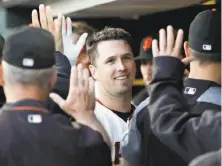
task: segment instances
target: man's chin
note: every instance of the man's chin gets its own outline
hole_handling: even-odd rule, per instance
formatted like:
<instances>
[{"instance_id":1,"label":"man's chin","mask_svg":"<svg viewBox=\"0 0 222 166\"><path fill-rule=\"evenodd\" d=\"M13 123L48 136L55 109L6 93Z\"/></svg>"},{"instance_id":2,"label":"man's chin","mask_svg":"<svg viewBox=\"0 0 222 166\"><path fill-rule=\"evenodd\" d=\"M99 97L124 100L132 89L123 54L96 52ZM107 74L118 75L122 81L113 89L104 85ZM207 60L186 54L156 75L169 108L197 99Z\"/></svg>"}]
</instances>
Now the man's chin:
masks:
<instances>
[{"instance_id":1,"label":"man's chin","mask_svg":"<svg viewBox=\"0 0 222 166\"><path fill-rule=\"evenodd\" d=\"M124 87L122 87L115 91L118 92L120 94L122 94L127 93L132 91L132 87L130 86L131 87L126 86Z\"/></svg>"}]
</instances>

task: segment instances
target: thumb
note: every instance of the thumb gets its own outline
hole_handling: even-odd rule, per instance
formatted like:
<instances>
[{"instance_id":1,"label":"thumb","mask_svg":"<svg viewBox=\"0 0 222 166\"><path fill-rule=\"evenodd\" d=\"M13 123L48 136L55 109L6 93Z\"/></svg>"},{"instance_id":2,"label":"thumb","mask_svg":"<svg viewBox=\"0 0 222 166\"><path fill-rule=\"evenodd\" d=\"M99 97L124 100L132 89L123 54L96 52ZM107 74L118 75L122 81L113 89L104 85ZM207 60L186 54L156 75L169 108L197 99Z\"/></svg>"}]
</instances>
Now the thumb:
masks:
<instances>
[{"instance_id":1,"label":"thumb","mask_svg":"<svg viewBox=\"0 0 222 166\"><path fill-rule=\"evenodd\" d=\"M64 108L65 102L65 101L62 97L55 93L50 93L49 97L62 109Z\"/></svg>"},{"instance_id":2,"label":"thumb","mask_svg":"<svg viewBox=\"0 0 222 166\"><path fill-rule=\"evenodd\" d=\"M88 36L88 35L89 34L85 33L81 35L75 46L75 53L77 57L78 57L84 46L86 42L86 40Z\"/></svg>"},{"instance_id":3,"label":"thumb","mask_svg":"<svg viewBox=\"0 0 222 166\"><path fill-rule=\"evenodd\" d=\"M194 56L191 56L187 57L181 60L185 65L187 65L196 58L192 57Z\"/></svg>"}]
</instances>

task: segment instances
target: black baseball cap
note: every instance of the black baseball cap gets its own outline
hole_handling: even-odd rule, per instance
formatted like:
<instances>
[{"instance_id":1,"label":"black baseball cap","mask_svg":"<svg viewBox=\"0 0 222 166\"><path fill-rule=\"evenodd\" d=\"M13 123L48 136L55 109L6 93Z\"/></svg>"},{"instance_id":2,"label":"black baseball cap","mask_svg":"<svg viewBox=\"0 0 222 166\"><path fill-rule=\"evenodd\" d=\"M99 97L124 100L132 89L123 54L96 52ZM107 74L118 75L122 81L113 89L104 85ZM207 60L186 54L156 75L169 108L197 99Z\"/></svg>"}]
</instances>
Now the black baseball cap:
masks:
<instances>
[{"instance_id":1,"label":"black baseball cap","mask_svg":"<svg viewBox=\"0 0 222 166\"><path fill-rule=\"evenodd\" d=\"M2 54L5 41L5 40L1 34L0 37L0 58L2 58Z\"/></svg>"},{"instance_id":2,"label":"black baseball cap","mask_svg":"<svg viewBox=\"0 0 222 166\"><path fill-rule=\"evenodd\" d=\"M200 13L195 17L190 26L189 33L188 41L189 47L196 51L203 53L210 53L214 56L219 57L221 57L221 12L216 10L217 9L213 9L211 10L206 10Z\"/></svg>"},{"instance_id":3,"label":"black baseball cap","mask_svg":"<svg viewBox=\"0 0 222 166\"><path fill-rule=\"evenodd\" d=\"M11 36L6 40L5 45L3 52L3 60L7 62L9 64L20 68L31 69L40 69L49 68L55 65L55 44L54 39L51 33L45 30L38 28L32 28L28 27L30 28L26 28L19 32Z\"/></svg>"},{"instance_id":4,"label":"black baseball cap","mask_svg":"<svg viewBox=\"0 0 222 166\"><path fill-rule=\"evenodd\" d=\"M140 47L140 51L139 56L136 57L135 60L145 60L152 61L153 57L152 50L152 42L153 38L149 36L148 36L144 38L143 37Z\"/></svg>"}]
</instances>

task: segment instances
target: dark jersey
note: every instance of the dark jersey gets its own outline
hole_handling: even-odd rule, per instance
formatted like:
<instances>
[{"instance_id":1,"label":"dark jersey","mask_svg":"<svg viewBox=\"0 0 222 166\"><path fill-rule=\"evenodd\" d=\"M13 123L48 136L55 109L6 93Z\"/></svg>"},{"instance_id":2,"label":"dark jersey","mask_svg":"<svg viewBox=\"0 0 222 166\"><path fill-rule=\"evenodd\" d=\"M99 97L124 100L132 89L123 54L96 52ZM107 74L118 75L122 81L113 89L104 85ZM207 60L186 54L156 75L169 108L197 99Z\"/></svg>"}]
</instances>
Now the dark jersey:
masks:
<instances>
[{"instance_id":1,"label":"dark jersey","mask_svg":"<svg viewBox=\"0 0 222 166\"><path fill-rule=\"evenodd\" d=\"M147 88L146 87L140 91L133 99L133 103L137 106L148 97L149 97Z\"/></svg>"},{"instance_id":2,"label":"dark jersey","mask_svg":"<svg viewBox=\"0 0 222 166\"><path fill-rule=\"evenodd\" d=\"M183 80L184 64L178 59L171 57L157 57L155 60L155 72L152 83L148 86L150 97L150 102L148 107L150 115L150 124L152 131L162 143L166 145L184 159L188 163L196 157L205 153L217 150L221 147L221 109L209 108L204 108L201 110L194 110L187 102L187 100L183 93ZM210 103L210 101L213 103L219 99L213 97L215 93L210 93L205 96L209 96L208 100L204 97L205 100L196 100L203 102ZM215 92L219 97L221 93L220 87L214 87L212 92ZM190 91L185 89L186 93L195 95L198 89L194 90L192 86ZM198 88L203 86L197 84ZM201 98L205 93L200 96Z\"/></svg>"},{"instance_id":3,"label":"dark jersey","mask_svg":"<svg viewBox=\"0 0 222 166\"><path fill-rule=\"evenodd\" d=\"M213 100L213 102L208 100L203 101L199 100L202 95L207 91L213 88L215 89L217 88L218 93L221 93L221 85L220 85L215 82L206 80L202 80L196 79L186 78L184 81L184 88L183 93L189 104L191 112L196 114L200 114L205 110L209 109L218 110L220 111L221 109L221 101L220 101L221 95L218 96L214 91L209 91L210 98L214 99ZM218 100L219 102L215 102Z\"/></svg>"},{"instance_id":4,"label":"dark jersey","mask_svg":"<svg viewBox=\"0 0 222 166\"><path fill-rule=\"evenodd\" d=\"M73 127L68 118L60 115L54 115L46 110L41 103L31 100L25 100L12 104L7 104L2 108L0 116L0 140L1 144L0 149L0 165L5 166L76 166L87 166L91 165L98 166L111 166L111 161L110 152L109 148L99 133L85 126L77 124Z\"/></svg>"},{"instance_id":5,"label":"dark jersey","mask_svg":"<svg viewBox=\"0 0 222 166\"><path fill-rule=\"evenodd\" d=\"M179 165L182 166L188 165L188 162L183 159L178 153L171 149L167 142L165 143L153 133L152 128L153 125L159 125L150 123L150 113L154 115L155 104L151 109L149 106L149 97L142 104L138 106L133 117L129 132L127 137L124 137L124 140L122 144L122 153L124 157L129 163L133 165L156 166L162 166L166 165L175 166ZM204 111L208 109L213 110L221 110L221 106L214 103L218 103L216 102L211 103L208 101L199 100L209 89L210 88L216 88L220 89L221 86L215 82L195 79L185 78L184 83L183 95L181 92L181 96L184 95L187 100L189 109L185 111L189 110L190 116L196 117L201 115ZM163 83L162 92L161 96L159 92L152 93L155 98L154 102L157 101L161 101L162 98L166 96L170 99L171 90L169 90L165 87L164 82L166 85L168 84L163 81L168 78L174 78L176 75L168 76L172 73L167 73L181 70L166 70L166 71L158 73L157 77L160 77ZM161 117L168 113L167 112L159 118L162 123L167 124L162 127L170 127L170 124L168 124L168 119L173 117L177 115L172 113L172 115L164 119ZM171 67L180 66L176 62L175 64L165 60L160 66L169 65ZM216 93L210 93L210 97L214 98L216 100L220 100L220 94L218 98ZM177 126L172 124L172 131L175 126L175 131L179 125L183 125L183 122L179 122L179 118ZM175 142L184 140L181 136L180 138L175 138L175 140L170 140ZM166 105L164 109L168 108L173 110L173 105ZM163 136L170 131L165 131L165 133L161 133ZM175 117L175 124L178 120ZM182 83L182 75L181 77L181 85ZM176 81L172 80L173 84ZM153 116L152 116L152 118L158 118ZM163 103L156 103L159 104L165 104ZM182 89L180 86L180 92ZM165 64L168 62L170 64ZM164 68L168 68L167 66ZM218 142L218 140L214 142ZM217 121L214 122L217 123Z\"/></svg>"}]
</instances>

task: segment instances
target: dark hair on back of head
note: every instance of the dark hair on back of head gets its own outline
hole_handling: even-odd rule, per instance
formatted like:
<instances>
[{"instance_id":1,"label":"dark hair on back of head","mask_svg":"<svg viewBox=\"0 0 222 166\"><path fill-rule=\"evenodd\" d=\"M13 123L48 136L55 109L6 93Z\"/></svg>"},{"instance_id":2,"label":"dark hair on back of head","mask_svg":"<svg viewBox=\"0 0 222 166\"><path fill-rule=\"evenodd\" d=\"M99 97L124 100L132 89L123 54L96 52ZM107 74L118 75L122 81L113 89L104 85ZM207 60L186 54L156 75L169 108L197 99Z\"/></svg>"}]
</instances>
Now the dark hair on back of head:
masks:
<instances>
[{"instance_id":1,"label":"dark hair on back of head","mask_svg":"<svg viewBox=\"0 0 222 166\"><path fill-rule=\"evenodd\" d=\"M214 54L210 53L205 53L196 51L190 48L191 54L193 56L198 60L200 64L204 64L217 63L221 63L221 57L219 56L215 56Z\"/></svg>"},{"instance_id":2,"label":"dark hair on back of head","mask_svg":"<svg viewBox=\"0 0 222 166\"><path fill-rule=\"evenodd\" d=\"M106 27L100 31L94 33L92 36L88 37L86 45L87 53L90 58L91 64L94 64L95 66L95 62L97 55L97 47L98 43L102 41L117 40L123 40L127 42L131 47L132 45L132 39L130 33L124 30L125 29L117 28Z\"/></svg>"},{"instance_id":3,"label":"dark hair on back of head","mask_svg":"<svg viewBox=\"0 0 222 166\"><path fill-rule=\"evenodd\" d=\"M95 29L94 28L90 26L85 22L77 21L79 22L73 22L72 25L72 31L73 33L77 33L78 35L82 35L84 33L88 33L88 36L91 36L95 31Z\"/></svg>"}]
</instances>

